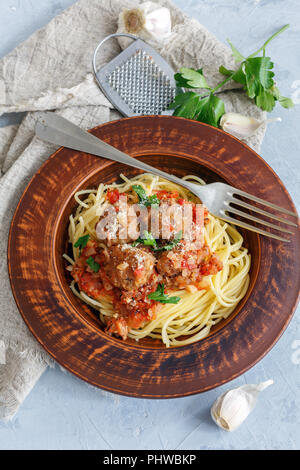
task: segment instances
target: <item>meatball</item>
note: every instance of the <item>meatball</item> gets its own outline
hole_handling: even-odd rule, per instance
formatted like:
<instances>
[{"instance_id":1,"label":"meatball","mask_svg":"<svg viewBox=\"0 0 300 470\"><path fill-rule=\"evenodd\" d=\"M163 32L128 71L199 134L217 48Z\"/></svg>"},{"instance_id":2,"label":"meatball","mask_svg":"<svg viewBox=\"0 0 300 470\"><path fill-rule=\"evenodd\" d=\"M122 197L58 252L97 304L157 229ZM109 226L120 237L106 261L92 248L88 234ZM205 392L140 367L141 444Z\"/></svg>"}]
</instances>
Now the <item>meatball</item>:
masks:
<instances>
[{"instance_id":1,"label":"meatball","mask_svg":"<svg viewBox=\"0 0 300 470\"><path fill-rule=\"evenodd\" d=\"M202 277L201 269L206 260L209 256L209 250L207 246L203 246L200 250L186 250L183 241L179 246L172 250L163 252L158 261L156 266L158 271L163 277L167 286L174 287L184 287L189 284L193 284L199 282Z\"/></svg>"},{"instance_id":2,"label":"meatball","mask_svg":"<svg viewBox=\"0 0 300 470\"><path fill-rule=\"evenodd\" d=\"M149 250L145 248L139 248L133 247L127 244L122 245L113 245L108 250L109 260L104 269L112 284L116 287L127 290L134 290L139 288L146 284L153 273L155 262L155 258Z\"/></svg>"}]
</instances>

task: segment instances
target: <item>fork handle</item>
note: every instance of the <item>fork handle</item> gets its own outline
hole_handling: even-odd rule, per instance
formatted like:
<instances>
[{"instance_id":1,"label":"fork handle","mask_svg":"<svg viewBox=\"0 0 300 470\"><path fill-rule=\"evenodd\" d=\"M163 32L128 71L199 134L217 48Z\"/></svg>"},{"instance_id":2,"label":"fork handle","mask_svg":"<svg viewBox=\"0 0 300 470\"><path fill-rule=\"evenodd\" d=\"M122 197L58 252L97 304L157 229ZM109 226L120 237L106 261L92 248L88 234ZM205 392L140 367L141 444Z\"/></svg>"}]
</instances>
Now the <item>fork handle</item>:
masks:
<instances>
[{"instance_id":1,"label":"fork handle","mask_svg":"<svg viewBox=\"0 0 300 470\"><path fill-rule=\"evenodd\" d=\"M144 171L149 172L173 182L193 191L192 185L188 182L170 174L153 167L128 155L105 142L60 116L51 112L40 112L38 116L38 121L35 127L36 135L41 139L57 145L88 153L122 163Z\"/></svg>"}]
</instances>

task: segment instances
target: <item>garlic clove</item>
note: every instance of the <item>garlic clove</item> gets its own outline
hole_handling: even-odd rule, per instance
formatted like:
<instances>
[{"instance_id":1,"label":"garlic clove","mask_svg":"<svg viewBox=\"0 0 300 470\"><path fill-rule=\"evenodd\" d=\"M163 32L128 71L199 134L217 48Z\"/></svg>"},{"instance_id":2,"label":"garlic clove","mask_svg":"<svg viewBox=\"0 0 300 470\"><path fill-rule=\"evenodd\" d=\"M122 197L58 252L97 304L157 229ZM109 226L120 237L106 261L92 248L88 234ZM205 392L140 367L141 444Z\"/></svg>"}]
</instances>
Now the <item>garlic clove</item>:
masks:
<instances>
[{"instance_id":1,"label":"garlic clove","mask_svg":"<svg viewBox=\"0 0 300 470\"><path fill-rule=\"evenodd\" d=\"M130 10L126 9L122 10L119 16L117 33L126 33L133 34L144 40L153 46L157 47L161 47L171 34L171 17L169 9L165 7L162 7L156 3L149 1L139 5L135 8ZM121 37L117 39L123 49L129 45L132 41L131 39Z\"/></svg>"},{"instance_id":2,"label":"garlic clove","mask_svg":"<svg viewBox=\"0 0 300 470\"><path fill-rule=\"evenodd\" d=\"M240 139L244 139L253 135L256 131L265 121L260 121L255 118L251 117L244 116L238 113L229 112L231 113L225 113L222 117L220 121L220 126L223 130Z\"/></svg>"},{"instance_id":3,"label":"garlic clove","mask_svg":"<svg viewBox=\"0 0 300 470\"><path fill-rule=\"evenodd\" d=\"M129 10L125 9L123 12L122 17L124 25L124 29L125 27L126 31L123 31L134 35L138 35L141 32L144 27L146 22L146 18L144 13L143 10L135 9Z\"/></svg>"},{"instance_id":4,"label":"garlic clove","mask_svg":"<svg viewBox=\"0 0 300 470\"><path fill-rule=\"evenodd\" d=\"M227 431L233 431L239 427L247 417L255 406L259 393L269 386L274 383L272 379L258 384L245 385L228 391L222 394L213 404L211 410L211 415L216 424L223 429Z\"/></svg>"},{"instance_id":5,"label":"garlic clove","mask_svg":"<svg viewBox=\"0 0 300 470\"><path fill-rule=\"evenodd\" d=\"M171 20L170 13L168 9L164 7L154 10L146 15L145 28L151 35L155 35L157 40L162 41L170 35L171 29Z\"/></svg>"},{"instance_id":6,"label":"garlic clove","mask_svg":"<svg viewBox=\"0 0 300 470\"><path fill-rule=\"evenodd\" d=\"M223 115L220 121L220 126L224 131L229 133L239 139L245 139L253 135L259 127L260 127L264 124L277 121L281 121L280 117L260 121L256 118L244 116L238 113L230 112Z\"/></svg>"}]
</instances>

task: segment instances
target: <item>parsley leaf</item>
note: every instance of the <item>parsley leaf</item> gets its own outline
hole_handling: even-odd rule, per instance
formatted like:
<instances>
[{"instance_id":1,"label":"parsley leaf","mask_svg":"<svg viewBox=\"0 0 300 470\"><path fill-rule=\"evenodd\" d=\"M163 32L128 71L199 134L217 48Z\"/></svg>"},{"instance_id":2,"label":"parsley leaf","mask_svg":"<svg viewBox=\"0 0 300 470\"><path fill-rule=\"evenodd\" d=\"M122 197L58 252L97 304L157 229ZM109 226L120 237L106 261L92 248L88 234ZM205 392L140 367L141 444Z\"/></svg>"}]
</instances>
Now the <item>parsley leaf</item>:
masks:
<instances>
[{"instance_id":1,"label":"parsley leaf","mask_svg":"<svg viewBox=\"0 0 300 470\"><path fill-rule=\"evenodd\" d=\"M257 106L263 110L268 111L272 111L276 103L277 99L281 105L288 108L293 106L292 100L281 96L277 87L275 87L273 78L275 73L271 70L274 66L269 57L252 57L244 60L240 67L237 71L228 70L223 65L219 69L220 73L228 77L244 86L244 89L249 97L254 99Z\"/></svg>"},{"instance_id":2,"label":"parsley leaf","mask_svg":"<svg viewBox=\"0 0 300 470\"><path fill-rule=\"evenodd\" d=\"M177 304L181 299L181 298L177 296L169 297L164 293L164 284L159 284L155 292L148 294L148 298L152 300L154 300L164 304Z\"/></svg>"},{"instance_id":3,"label":"parsley leaf","mask_svg":"<svg viewBox=\"0 0 300 470\"><path fill-rule=\"evenodd\" d=\"M236 62L240 62L244 60L245 58L236 48L231 42L228 38L227 41L228 42L230 46L232 51L232 55L234 56Z\"/></svg>"},{"instance_id":4,"label":"parsley leaf","mask_svg":"<svg viewBox=\"0 0 300 470\"><path fill-rule=\"evenodd\" d=\"M140 243L145 245L146 246L151 246L156 247L157 244L156 241L150 232L144 231L144 236L142 237L137 238L132 244L133 247L135 247Z\"/></svg>"},{"instance_id":5,"label":"parsley leaf","mask_svg":"<svg viewBox=\"0 0 300 470\"><path fill-rule=\"evenodd\" d=\"M275 105L277 99L272 90L274 87L274 72L271 71L274 65L271 61L269 57L253 57L244 60L239 69L235 71L226 69L223 65L219 68L219 72L229 77L234 81L243 85L245 91L249 97L254 99L257 106L265 111L272 111Z\"/></svg>"},{"instance_id":6,"label":"parsley leaf","mask_svg":"<svg viewBox=\"0 0 300 470\"><path fill-rule=\"evenodd\" d=\"M196 70L192 68L181 68L179 73L175 74L174 78L175 78L177 86L187 88L205 88L209 89L210 88L203 74L203 73L202 69L200 69Z\"/></svg>"},{"instance_id":7,"label":"parsley leaf","mask_svg":"<svg viewBox=\"0 0 300 470\"><path fill-rule=\"evenodd\" d=\"M92 256L90 256L86 261L87 263L93 271L97 273L99 271L100 267L100 265L96 262Z\"/></svg>"},{"instance_id":8,"label":"parsley leaf","mask_svg":"<svg viewBox=\"0 0 300 470\"><path fill-rule=\"evenodd\" d=\"M157 205L161 204L156 194L152 195L148 197L144 189L141 185L133 185L132 188L137 194L139 198L139 203L146 206Z\"/></svg>"},{"instance_id":9,"label":"parsley leaf","mask_svg":"<svg viewBox=\"0 0 300 470\"><path fill-rule=\"evenodd\" d=\"M237 70L236 71L225 68L227 67L221 66L219 68L219 72L224 75L228 77L228 81L230 79L235 81L238 83L240 83L246 87L246 79L242 69L242 67L241 67Z\"/></svg>"},{"instance_id":10,"label":"parsley leaf","mask_svg":"<svg viewBox=\"0 0 300 470\"><path fill-rule=\"evenodd\" d=\"M294 105L293 101L290 98L280 95L278 99L278 100L282 107L287 108L292 108Z\"/></svg>"},{"instance_id":11,"label":"parsley leaf","mask_svg":"<svg viewBox=\"0 0 300 470\"><path fill-rule=\"evenodd\" d=\"M85 248L90 237L90 235L88 234L81 237L75 242L74 247L78 248L79 246L81 252L82 249Z\"/></svg>"},{"instance_id":12,"label":"parsley leaf","mask_svg":"<svg viewBox=\"0 0 300 470\"><path fill-rule=\"evenodd\" d=\"M261 87L261 88L259 92L255 98L256 105L260 108L266 111L272 111L275 105L275 98L272 92L268 90L266 90Z\"/></svg>"},{"instance_id":13,"label":"parsley leaf","mask_svg":"<svg viewBox=\"0 0 300 470\"><path fill-rule=\"evenodd\" d=\"M266 90L270 89L274 84L273 78L274 76L274 72L270 70L275 66L269 57L255 57L253 58L249 58L244 61L242 68L245 75L246 82L247 88L247 93L250 98L254 98L255 96L259 95L261 87Z\"/></svg>"},{"instance_id":14,"label":"parsley leaf","mask_svg":"<svg viewBox=\"0 0 300 470\"><path fill-rule=\"evenodd\" d=\"M150 246L152 247L154 251L168 251L173 249L179 242L182 238L182 230L180 230L174 237L174 239L169 243L163 246L159 247L157 247L157 242L154 238L152 234L150 232L144 231L144 236L142 237L137 238L132 244L133 247L135 247L139 244L143 244L146 246Z\"/></svg>"},{"instance_id":15,"label":"parsley leaf","mask_svg":"<svg viewBox=\"0 0 300 470\"><path fill-rule=\"evenodd\" d=\"M274 84L274 72L270 70L275 66L269 57L252 57L244 60L237 71L231 71L222 66L218 70L228 77L232 74L231 79L238 83L242 84L249 98L254 98L257 106L264 110L268 111L272 110L275 105L275 100L270 91Z\"/></svg>"},{"instance_id":16,"label":"parsley leaf","mask_svg":"<svg viewBox=\"0 0 300 470\"><path fill-rule=\"evenodd\" d=\"M194 92L181 93L176 96L173 102L169 105L169 109L176 109L172 115L200 121L211 125L217 127L222 116L225 112L224 104L222 100L213 94L211 89L208 85L203 75L202 69L196 70L195 69L181 68L179 73L175 74L175 78L177 86L182 86L186 88L205 88L211 91L208 96L199 95Z\"/></svg>"},{"instance_id":17,"label":"parsley leaf","mask_svg":"<svg viewBox=\"0 0 300 470\"><path fill-rule=\"evenodd\" d=\"M202 97L193 92L187 92L176 96L174 102L169 107L169 109L175 108L174 116L178 116L196 120L209 124L215 127L217 127L222 116L225 112L224 102L218 97L210 93L210 95L206 97Z\"/></svg>"},{"instance_id":18,"label":"parsley leaf","mask_svg":"<svg viewBox=\"0 0 300 470\"><path fill-rule=\"evenodd\" d=\"M225 108L224 103L220 98L215 95L211 93L208 97L204 98L200 101L198 110L197 121L203 122L211 125L215 127L218 127L219 122L222 116L225 112Z\"/></svg>"},{"instance_id":19,"label":"parsley leaf","mask_svg":"<svg viewBox=\"0 0 300 470\"><path fill-rule=\"evenodd\" d=\"M169 105L169 109L175 109L173 115L175 116L184 117L188 119L196 119L196 117L201 99L199 95L194 92L185 92L187 93L182 93L176 96L174 101Z\"/></svg>"},{"instance_id":20,"label":"parsley leaf","mask_svg":"<svg viewBox=\"0 0 300 470\"><path fill-rule=\"evenodd\" d=\"M222 64L219 68L219 72L224 75L229 77L230 76L234 74L236 72L230 69L228 69L224 66Z\"/></svg>"},{"instance_id":21,"label":"parsley leaf","mask_svg":"<svg viewBox=\"0 0 300 470\"><path fill-rule=\"evenodd\" d=\"M142 205L143 203L148 201L148 197L144 189L141 185L133 185L132 188L137 194L139 198L139 201Z\"/></svg>"},{"instance_id":22,"label":"parsley leaf","mask_svg":"<svg viewBox=\"0 0 300 470\"><path fill-rule=\"evenodd\" d=\"M182 238L182 230L181 230L176 234L175 234L174 238L170 243L163 246L162 247L154 248L155 251L169 251L173 249L180 241Z\"/></svg>"},{"instance_id":23,"label":"parsley leaf","mask_svg":"<svg viewBox=\"0 0 300 470\"><path fill-rule=\"evenodd\" d=\"M146 205L158 205L160 204L160 200L158 198L156 194L154 194L149 196L148 197L148 202L144 205L148 206Z\"/></svg>"},{"instance_id":24,"label":"parsley leaf","mask_svg":"<svg viewBox=\"0 0 300 470\"><path fill-rule=\"evenodd\" d=\"M275 86L273 86L271 90L276 100L278 100L282 107L283 106L285 108L290 108L294 106L294 105L293 101L289 98L285 97L281 95L279 89Z\"/></svg>"}]
</instances>

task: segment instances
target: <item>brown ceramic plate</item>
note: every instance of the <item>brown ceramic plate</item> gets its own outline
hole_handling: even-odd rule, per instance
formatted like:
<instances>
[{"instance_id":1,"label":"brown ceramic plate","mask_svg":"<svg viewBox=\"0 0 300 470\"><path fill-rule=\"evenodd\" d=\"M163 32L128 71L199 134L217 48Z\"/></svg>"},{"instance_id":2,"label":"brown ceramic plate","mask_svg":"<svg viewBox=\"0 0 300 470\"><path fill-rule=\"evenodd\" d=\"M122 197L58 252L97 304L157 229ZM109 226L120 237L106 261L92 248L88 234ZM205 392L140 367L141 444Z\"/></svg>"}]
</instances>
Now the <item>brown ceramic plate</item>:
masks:
<instances>
[{"instance_id":1,"label":"brown ceramic plate","mask_svg":"<svg viewBox=\"0 0 300 470\"><path fill-rule=\"evenodd\" d=\"M169 349L152 340L136 343L107 336L93 311L72 294L62 255L66 248L68 217L76 205L73 194L80 189L95 187L101 182L116 181L121 173L131 176L139 171L92 155L61 148L48 159L32 179L19 202L11 226L8 251L8 263L12 289L19 309L29 329L50 355L64 367L89 383L110 391L137 397L166 398L190 395L208 390L233 379L247 370L266 354L279 338L289 322L296 306L299 290L300 267L299 263L300 243L299 232L296 228L290 243L282 243L248 232L242 232L252 255L251 282L247 295L227 321L218 324L208 337L193 344ZM100 126L90 131L96 136L131 155L175 175L197 174L208 182L224 181L240 189L261 197L287 209L296 211L283 184L269 166L252 150L226 133L204 124L180 118L161 116L150 116L123 119Z\"/></svg>"}]
</instances>

